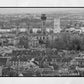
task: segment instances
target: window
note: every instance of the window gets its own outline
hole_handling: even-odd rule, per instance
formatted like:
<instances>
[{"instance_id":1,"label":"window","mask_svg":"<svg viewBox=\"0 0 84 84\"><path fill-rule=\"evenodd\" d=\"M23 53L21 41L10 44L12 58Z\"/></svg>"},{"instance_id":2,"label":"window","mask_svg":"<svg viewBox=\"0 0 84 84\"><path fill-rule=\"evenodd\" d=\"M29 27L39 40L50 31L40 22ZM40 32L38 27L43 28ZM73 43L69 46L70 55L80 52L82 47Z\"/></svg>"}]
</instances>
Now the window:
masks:
<instances>
[{"instance_id":1,"label":"window","mask_svg":"<svg viewBox=\"0 0 84 84\"><path fill-rule=\"evenodd\" d=\"M56 62L56 61L55 57L53 60L52 58L52 62Z\"/></svg>"},{"instance_id":2,"label":"window","mask_svg":"<svg viewBox=\"0 0 84 84\"><path fill-rule=\"evenodd\" d=\"M43 35L43 39L45 39L45 37Z\"/></svg>"},{"instance_id":3,"label":"window","mask_svg":"<svg viewBox=\"0 0 84 84\"><path fill-rule=\"evenodd\" d=\"M38 35L36 38L38 39Z\"/></svg>"}]
</instances>

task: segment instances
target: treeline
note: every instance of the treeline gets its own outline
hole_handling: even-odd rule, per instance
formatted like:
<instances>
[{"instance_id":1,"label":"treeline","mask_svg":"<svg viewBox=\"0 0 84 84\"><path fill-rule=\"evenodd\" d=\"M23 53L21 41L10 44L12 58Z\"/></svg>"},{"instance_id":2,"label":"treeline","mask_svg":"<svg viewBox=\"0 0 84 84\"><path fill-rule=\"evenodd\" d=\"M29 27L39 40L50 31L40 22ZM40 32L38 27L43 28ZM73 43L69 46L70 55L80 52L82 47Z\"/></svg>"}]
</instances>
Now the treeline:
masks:
<instances>
[{"instance_id":1,"label":"treeline","mask_svg":"<svg viewBox=\"0 0 84 84\"><path fill-rule=\"evenodd\" d=\"M80 50L84 50L84 34L79 35L81 34L73 34L69 32L63 32L59 34L58 39L57 37L54 41L52 40L47 40L46 45L46 47L51 48L55 48L59 50L63 49L66 50L78 50L76 51Z\"/></svg>"}]
</instances>

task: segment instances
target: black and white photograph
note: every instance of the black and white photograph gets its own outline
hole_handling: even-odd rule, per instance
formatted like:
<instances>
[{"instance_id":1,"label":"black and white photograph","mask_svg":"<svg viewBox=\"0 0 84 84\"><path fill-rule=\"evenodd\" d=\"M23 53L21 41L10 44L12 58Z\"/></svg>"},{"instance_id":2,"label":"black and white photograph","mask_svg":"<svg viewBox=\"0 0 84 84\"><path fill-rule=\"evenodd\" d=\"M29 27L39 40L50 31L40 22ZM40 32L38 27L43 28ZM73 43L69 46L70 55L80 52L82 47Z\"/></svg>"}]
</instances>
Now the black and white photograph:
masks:
<instances>
[{"instance_id":1,"label":"black and white photograph","mask_svg":"<svg viewBox=\"0 0 84 84\"><path fill-rule=\"evenodd\" d=\"M4 7L0 8L0 77L84 77L84 8L76 7Z\"/></svg>"}]
</instances>

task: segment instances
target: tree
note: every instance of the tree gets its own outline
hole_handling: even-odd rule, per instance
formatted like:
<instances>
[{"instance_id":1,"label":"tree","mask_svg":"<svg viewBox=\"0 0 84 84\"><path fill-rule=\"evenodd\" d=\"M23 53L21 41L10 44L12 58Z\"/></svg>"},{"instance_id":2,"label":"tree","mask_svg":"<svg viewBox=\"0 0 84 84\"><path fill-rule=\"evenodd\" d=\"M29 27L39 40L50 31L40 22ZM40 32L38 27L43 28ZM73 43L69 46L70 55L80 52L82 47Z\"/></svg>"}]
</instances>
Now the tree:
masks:
<instances>
[{"instance_id":1,"label":"tree","mask_svg":"<svg viewBox=\"0 0 84 84\"><path fill-rule=\"evenodd\" d=\"M81 43L80 46L82 51L83 49L84 51L84 35L82 35L81 37L81 41L80 39Z\"/></svg>"},{"instance_id":2,"label":"tree","mask_svg":"<svg viewBox=\"0 0 84 84\"><path fill-rule=\"evenodd\" d=\"M44 42L41 38L39 41L39 44L44 44Z\"/></svg>"},{"instance_id":3,"label":"tree","mask_svg":"<svg viewBox=\"0 0 84 84\"><path fill-rule=\"evenodd\" d=\"M37 30L37 33L41 33L41 30Z\"/></svg>"},{"instance_id":4,"label":"tree","mask_svg":"<svg viewBox=\"0 0 84 84\"><path fill-rule=\"evenodd\" d=\"M50 30L51 35L53 32L53 30Z\"/></svg>"},{"instance_id":5,"label":"tree","mask_svg":"<svg viewBox=\"0 0 84 84\"><path fill-rule=\"evenodd\" d=\"M71 47L70 45L69 49L74 50L81 50L81 40L80 36L76 34L77 35L73 35L71 39Z\"/></svg>"},{"instance_id":6,"label":"tree","mask_svg":"<svg viewBox=\"0 0 84 84\"><path fill-rule=\"evenodd\" d=\"M30 33L33 33L33 30L31 28Z\"/></svg>"},{"instance_id":7,"label":"tree","mask_svg":"<svg viewBox=\"0 0 84 84\"><path fill-rule=\"evenodd\" d=\"M29 46L29 40L27 36L23 36L19 38L19 43L17 44L21 47L28 48Z\"/></svg>"}]
</instances>

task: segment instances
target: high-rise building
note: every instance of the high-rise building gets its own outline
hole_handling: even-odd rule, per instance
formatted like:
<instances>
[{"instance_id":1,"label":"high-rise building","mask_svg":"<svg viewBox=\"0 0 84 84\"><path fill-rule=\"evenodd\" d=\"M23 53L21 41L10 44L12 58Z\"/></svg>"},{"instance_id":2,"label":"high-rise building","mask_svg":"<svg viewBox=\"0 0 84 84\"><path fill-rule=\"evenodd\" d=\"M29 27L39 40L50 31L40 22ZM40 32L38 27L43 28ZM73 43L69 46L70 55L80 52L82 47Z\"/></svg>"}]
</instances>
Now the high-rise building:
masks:
<instances>
[{"instance_id":1,"label":"high-rise building","mask_svg":"<svg viewBox=\"0 0 84 84\"><path fill-rule=\"evenodd\" d=\"M54 33L59 33L61 31L60 24L60 18L55 18L54 21Z\"/></svg>"}]
</instances>

